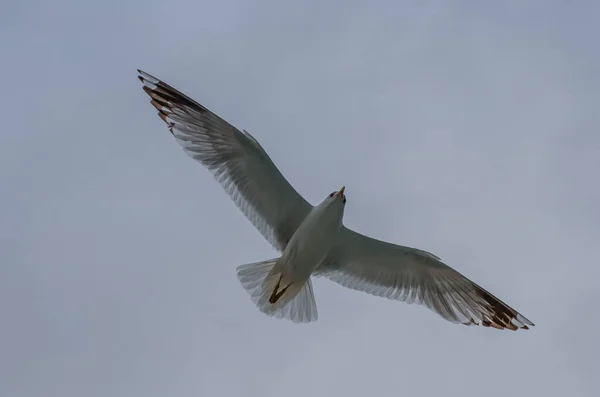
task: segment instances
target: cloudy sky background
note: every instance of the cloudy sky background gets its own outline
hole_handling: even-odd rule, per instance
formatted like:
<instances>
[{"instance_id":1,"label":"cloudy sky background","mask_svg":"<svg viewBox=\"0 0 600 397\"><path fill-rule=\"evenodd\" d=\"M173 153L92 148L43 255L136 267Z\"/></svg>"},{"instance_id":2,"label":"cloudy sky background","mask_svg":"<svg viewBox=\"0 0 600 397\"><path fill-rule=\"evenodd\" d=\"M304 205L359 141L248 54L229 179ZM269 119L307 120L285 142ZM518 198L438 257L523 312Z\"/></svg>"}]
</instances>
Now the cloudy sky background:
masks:
<instances>
[{"instance_id":1,"label":"cloudy sky background","mask_svg":"<svg viewBox=\"0 0 600 397\"><path fill-rule=\"evenodd\" d=\"M171 1L19 2L8 1L0 15L3 131L0 135L0 395L8 397L59 396L253 396L480 395L592 396L600 361L600 328L598 275L600 134L600 61L598 50L600 4L592 1L464 2L457 1L322 2ZM346 225L378 238L429 250L530 318L537 327L517 333L454 325L422 307L377 298L319 279L314 284L320 319L306 327L270 318L257 311L236 279L235 266L272 257L274 251L231 202L209 173L182 152L152 108L135 75L138 67L179 88L258 139L287 178L313 204L345 183L347 190Z\"/></svg>"}]
</instances>

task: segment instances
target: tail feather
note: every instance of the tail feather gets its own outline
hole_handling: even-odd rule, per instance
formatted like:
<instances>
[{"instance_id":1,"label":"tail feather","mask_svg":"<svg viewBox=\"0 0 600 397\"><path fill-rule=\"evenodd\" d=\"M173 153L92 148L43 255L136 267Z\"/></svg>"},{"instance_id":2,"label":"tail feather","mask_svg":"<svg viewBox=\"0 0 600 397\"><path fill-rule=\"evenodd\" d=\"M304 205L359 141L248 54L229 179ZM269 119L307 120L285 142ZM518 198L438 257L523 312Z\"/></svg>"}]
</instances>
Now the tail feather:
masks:
<instances>
[{"instance_id":1,"label":"tail feather","mask_svg":"<svg viewBox=\"0 0 600 397\"><path fill-rule=\"evenodd\" d=\"M270 316L287 319L296 322L309 322L317 320L318 314L310 278L301 282L285 283L281 270L276 268L277 259L270 260L237 266L237 275L240 282L260 311Z\"/></svg>"}]
</instances>

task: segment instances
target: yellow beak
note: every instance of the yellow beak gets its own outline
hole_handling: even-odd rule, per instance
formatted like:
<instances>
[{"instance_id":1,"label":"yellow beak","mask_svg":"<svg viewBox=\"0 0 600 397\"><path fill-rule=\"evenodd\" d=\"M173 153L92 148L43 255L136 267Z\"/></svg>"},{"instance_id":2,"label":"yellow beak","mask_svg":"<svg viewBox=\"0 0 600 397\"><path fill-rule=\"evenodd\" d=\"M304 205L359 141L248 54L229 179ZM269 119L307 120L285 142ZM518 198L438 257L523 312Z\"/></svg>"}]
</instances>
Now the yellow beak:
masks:
<instances>
[{"instance_id":1,"label":"yellow beak","mask_svg":"<svg viewBox=\"0 0 600 397\"><path fill-rule=\"evenodd\" d=\"M334 196L334 198L343 197L344 189L345 191L345 186L343 186Z\"/></svg>"}]
</instances>

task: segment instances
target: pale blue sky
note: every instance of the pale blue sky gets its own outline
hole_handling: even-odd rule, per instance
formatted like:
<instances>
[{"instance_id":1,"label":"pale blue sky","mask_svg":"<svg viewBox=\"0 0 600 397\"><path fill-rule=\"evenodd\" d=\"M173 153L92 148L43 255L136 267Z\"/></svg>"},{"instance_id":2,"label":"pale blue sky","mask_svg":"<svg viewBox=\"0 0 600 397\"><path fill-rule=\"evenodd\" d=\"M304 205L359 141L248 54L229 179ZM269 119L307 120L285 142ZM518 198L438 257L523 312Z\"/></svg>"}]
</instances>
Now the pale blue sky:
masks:
<instances>
[{"instance_id":1,"label":"pale blue sky","mask_svg":"<svg viewBox=\"0 0 600 397\"><path fill-rule=\"evenodd\" d=\"M1 397L305 396L310 395L379 396L478 395L592 396L600 363L600 328L598 275L600 134L599 2L481 1L293 2L113 1L89 3L59 0L7 3L0 16L3 88L0 103L5 122L0 139L0 393ZM320 318L315 324L299 325L263 316L252 304L235 276L236 265L273 257L271 247L236 208L209 173L183 153L155 113L135 74L138 67L163 79L256 137L288 179L313 204L344 184L347 190L346 225L378 238L431 251L531 319L537 327L516 333L453 325L425 308L377 298L317 278L315 292Z\"/></svg>"}]
</instances>

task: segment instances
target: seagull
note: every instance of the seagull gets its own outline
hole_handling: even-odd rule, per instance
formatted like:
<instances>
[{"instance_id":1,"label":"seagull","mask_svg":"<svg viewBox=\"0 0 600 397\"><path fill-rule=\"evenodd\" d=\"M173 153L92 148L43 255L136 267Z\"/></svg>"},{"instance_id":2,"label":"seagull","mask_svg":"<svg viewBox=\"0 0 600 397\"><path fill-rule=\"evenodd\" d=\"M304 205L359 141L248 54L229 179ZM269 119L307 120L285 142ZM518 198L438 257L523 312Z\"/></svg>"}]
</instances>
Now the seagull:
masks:
<instances>
[{"instance_id":1,"label":"seagull","mask_svg":"<svg viewBox=\"0 0 600 397\"><path fill-rule=\"evenodd\" d=\"M324 277L345 287L377 296L426 307L452 323L481 326L510 330L527 329L534 324L514 309L446 264L437 256L423 250L394 244L369 237L348 228L342 223L346 201L345 186L325 196L320 204L313 206L288 182L256 139L248 131L238 129L202 105L166 83L138 69L138 77L153 106L185 153L208 169L237 206L262 235L278 251L279 257L241 265L236 268L237 278L259 310L267 315L301 324L317 321L318 315L311 278Z\"/></svg>"}]
</instances>

